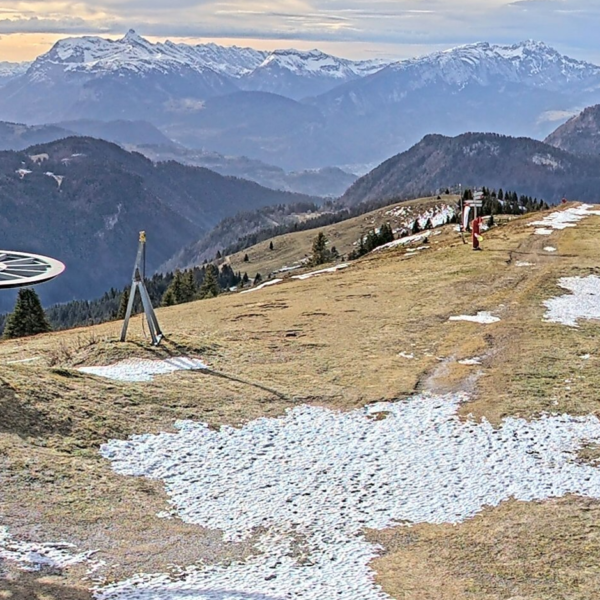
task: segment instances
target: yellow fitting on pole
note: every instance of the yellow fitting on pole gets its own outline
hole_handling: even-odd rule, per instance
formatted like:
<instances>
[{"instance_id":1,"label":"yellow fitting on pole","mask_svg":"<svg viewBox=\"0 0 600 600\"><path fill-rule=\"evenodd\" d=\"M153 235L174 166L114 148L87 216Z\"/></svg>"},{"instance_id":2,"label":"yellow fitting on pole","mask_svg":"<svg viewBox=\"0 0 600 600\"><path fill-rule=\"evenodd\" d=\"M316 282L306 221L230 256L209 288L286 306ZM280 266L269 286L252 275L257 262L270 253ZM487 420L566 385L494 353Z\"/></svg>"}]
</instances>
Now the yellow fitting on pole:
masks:
<instances>
[{"instance_id":1,"label":"yellow fitting on pole","mask_svg":"<svg viewBox=\"0 0 600 600\"><path fill-rule=\"evenodd\" d=\"M139 241L145 243L146 241L146 235L145 231L141 231L139 235Z\"/></svg>"}]
</instances>

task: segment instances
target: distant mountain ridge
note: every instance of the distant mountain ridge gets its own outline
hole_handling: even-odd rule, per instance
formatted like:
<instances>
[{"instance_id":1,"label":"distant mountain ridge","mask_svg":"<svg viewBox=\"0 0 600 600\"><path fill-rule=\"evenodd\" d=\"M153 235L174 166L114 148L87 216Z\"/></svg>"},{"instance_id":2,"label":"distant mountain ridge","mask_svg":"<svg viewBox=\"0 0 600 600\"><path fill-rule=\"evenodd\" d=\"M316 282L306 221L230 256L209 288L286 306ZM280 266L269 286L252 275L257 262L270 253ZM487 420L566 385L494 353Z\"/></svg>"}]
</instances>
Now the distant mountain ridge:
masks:
<instances>
[{"instance_id":1,"label":"distant mountain ridge","mask_svg":"<svg viewBox=\"0 0 600 600\"><path fill-rule=\"evenodd\" d=\"M587 108L579 114L570 119L547 137L545 142L560 149L577 154L585 154L600 155L600 105L596 105Z\"/></svg>"},{"instance_id":2,"label":"distant mountain ridge","mask_svg":"<svg viewBox=\"0 0 600 600\"><path fill-rule=\"evenodd\" d=\"M12 62L0 61L0 86L4 85L11 80L25 73L29 67L31 63L29 62Z\"/></svg>"},{"instance_id":3,"label":"distant mountain ridge","mask_svg":"<svg viewBox=\"0 0 600 600\"><path fill-rule=\"evenodd\" d=\"M557 204L564 195L570 199L591 202L600 201L600 157L577 156L536 140L481 133L468 133L455 137L447 137L440 135L429 135L409 150L391 158L353 184L340 200L341 205L352 206L375 199L411 198L438 192L462 183L463 188L481 186L516 189L521 193L542 199L551 204Z\"/></svg>"},{"instance_id":4,"label":"distant mountain ridge","mask_svg":"<svg viewBox=\"0 0 600 600\"><path fill-rule=\"evenodd\" d=\"M160 128L172 140L191 148L256 159L293 171L349 164L374 164L408 148L430 132L453 136L466 131L494 131L507 135L544 138L556 127L556 115L569 114L576 107L600 103L600 66L566 57L544 43L529 41L511 45L472 44L418 58L390 63L378 61L350 61L315 51L279 50L268 53L245 48L224 48L216 45L152 44L131 30L123 39L114 41L91 37L61 40L26 71L0 88L0 119L38 124L78 119L107 120L145 120Z\"/></svg>"}]
</instances>

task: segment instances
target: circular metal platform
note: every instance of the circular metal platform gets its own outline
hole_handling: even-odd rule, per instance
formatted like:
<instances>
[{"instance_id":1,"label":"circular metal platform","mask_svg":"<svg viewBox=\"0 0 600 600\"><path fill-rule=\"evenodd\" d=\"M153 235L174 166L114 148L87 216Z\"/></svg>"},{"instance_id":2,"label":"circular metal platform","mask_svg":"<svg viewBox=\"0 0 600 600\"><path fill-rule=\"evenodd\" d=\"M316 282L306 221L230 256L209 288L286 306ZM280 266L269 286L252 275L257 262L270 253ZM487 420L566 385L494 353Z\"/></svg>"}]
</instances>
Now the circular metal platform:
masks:
<instances>
[{"instance_id":1,"label":"circular metal platform","mask_svg":"<svg viewBox=\"0 0 600 600\"><path fill-rule=\"evenodd\" d=\"M20 287L42 283L50 280L61 274L65 269L65 265L60 261L44 256L28 253L0 250L0 288L13 288Z\"/></svg>"}]
</instances>

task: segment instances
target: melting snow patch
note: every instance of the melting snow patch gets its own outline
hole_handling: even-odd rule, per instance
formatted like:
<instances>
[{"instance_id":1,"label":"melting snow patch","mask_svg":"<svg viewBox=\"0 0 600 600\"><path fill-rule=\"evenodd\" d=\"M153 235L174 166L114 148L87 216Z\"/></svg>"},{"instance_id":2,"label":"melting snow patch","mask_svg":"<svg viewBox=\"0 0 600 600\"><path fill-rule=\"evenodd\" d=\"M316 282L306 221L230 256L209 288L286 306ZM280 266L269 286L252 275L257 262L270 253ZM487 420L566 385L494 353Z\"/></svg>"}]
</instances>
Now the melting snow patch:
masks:
<instances>
[{"instance_id":1,"label":"melting snow patch","mask_svg":"<svg viewBox=\"0 0 600 600\"><path fill-rule=\"evenodd\" d=\"M552 235L553 231L554 230L542 228L537 228L536 230L535 228L534 234L539 235L545 235L547 236Z\"/></svg>"},{"instance_id":2,"label":"melting snow patch","mask_svg":"<svg viewBox=\"0 0 600 600\"><path fill-rule=\"evenodd\" d=\"M58 176L51 172L46 172L45 175L54 179L57 183L59 190L61 187L62 183L64 179L64 176Z\"/></svg>"},{"instance_id":3,"label":"melting snow patch","mask_svg":"<svg viewBox=\"0 0 600 600\"><path fill-rule=\"evenodd\" d=\"M20 179L24 179L25 176L32 173L32 171L27 169L19 169L15 172L19 175Z\"/></svg>"},{"instance_id":4,"label":"melting snow patch","mask_svg":"<svg viewBox=\"0 0 600 600\"><path fill-rule=\"evenodd\" d=\"M543 220L530 223L530 226L539 226L543 228L549 228L553 230L561 230L570 227L575 227L578 222L591 215L600 215L600 211L593 211L591 205L583 204L582 205L564 210L554 212L546 216ZM547 229L536 229L535 233L542 235L549 235L549 233L541 233Z\"/></svg>"},{"instance_id":5,"label":"melting snow patch","mask_svg":"<svg viewBox=\"0 0 600 600\"><path fill-rule=\"evenodd\" d=\"M479 357L475 357L471 359L466 359L458 361L460 363L458 364L469 366L481 365L481 358Z\"/></svg>"},{"instance_id":6,"label":"melting snow patch","mask_svg":"<svg viewBox=\"0 0 600 600\"><path fill-rule=\"evenodd\" d=\"M18 563L24 571L38 571L43 568L66 569L73 565L88 561L93 552L77 554L72 554L73 545L62 542L58 543L49 543L43 544L39 543L17 542L9 535L6 527L0 526L0 559Z\"/></svg>"},{"instance_id":7,"label":"melting snow patch","mask_svg":"<svg viewBox=\"0 0 600 600\"><path fill-rule=\"evenodd\" d=\"M492 313L480 311L474 316L463 315L450 317L448 321L466 321L479 323L484 324L490 324L495 323L500 321L500 318L494 316L490 314Z\"/></svg>"},{"instance_id":8,"label":"melting snow patch","mask_svg":"<svg viewBox=\"0 0 600 600\"><path fill-rule=\"evenodd\" d=\"M349 264L343 263L330 268L328 268L296 276L292 276L292 279L305 280L324 273L332 273L345 268L349 267Z\"/></svg>"},{"instance_id":9,"label":"melting snow patch","mask_svg":"<svg viewBox=\"0 0 600 600\"><path fill-rule=\"evenodd\" d=\"M551 246L546 246L548 247L544 247L544 251L551 253L556 252L557 250L556 248Z\"/></svg>"},{"instance_id":10,"label":"melting snow patch","mask_svg":"<svg viewBox=\"0 0 600 600\"><path fill-rule=\"evenodd\" d=\"M365 528L384 529L402 522L435 524L464 522L487 506L495 506L511 498L521 501L537 501L573 494L600 499L600 469L577 463L577 453L584 443L600 441L600 421L595 417L546 416L533 422L509 417L500 428L457 417L457 409L466 396L454 395L444 397L424 395L399 403L381 403L347 413L306 406L290 409L282 419L260 418L239 429L226 426L215 432L201 423L178 422L179 433L134 436L127 441L113 441L101 447L101 455L112 461L114 470L122 475L143 476L163 481L172 503L184 521L222 532L225 540L247 539L257 530L261 531L255 554L245 561L223 565L187 567L174 577L165 574L141 575L96 590L97 600L145 600L170 599L220 600L261 599L317 600L336 598L343 600L390 600L375 581L370 562L381 549L364 538ZM298 556L298 540L302 546L302 556Z\"/></svg>"},{"instance_id":11,"label":"melting snow patch","mask_svg":"<svg viewBox=\"0 0 600 600\"><path fill-rule=\"evenodd\" d=\"M403 351L403 352L398 353L398 355L399 357L411 360L415 358L414 354L412 353L407 353Z\"/></svg>"},{"instance_id":12,"label":"melting snow patch","mask_svg":"<svg viewBox=\"0 0 600 600\"><path fill-rule=\"evenodd\" d=\"M250 289L242 291L241 294L244 294L258 291L265 288L282 282L284 280L282 279L273 279Z\"/></svg>"},{"instance_id":13,"label":"melting snow patch","mask_svg":"<svg viewBox=\"0 0 600 600\"><path fill-rule=\"evenodd\" d=\"M77 370L85 373L99 376L118 381L139 382L147 382L152 380L155 376L160 375L169 374L181 370L200 370L209 368L204 362L198 359L193 359L181 357L162 360L134 359L128 359L112 365L107 366L87 367L82 367Z\"/></svg>"},{"instance_id":14,"label":"melting snow patch","mask_svg":"<svg viewBox=\"0 0 600 600\"><path fill-rule=\"evenodd\" d=\"M516 267L528 267L533 266L533 263L521 261L517 261L515 264Z\"/></svg>"},{"instance_id":15,"label":"melting snow patch","mask_svg":"<svg viewBox=\"0 0 600 600\"><path fill-rule=\"evenodd\" d=\"M590 276L585 278L575 277L559 279L559 286L574 293L548 300L543 303L548 310L544 317L545 321L559 323L576 328L578 319L600 319L600 277Z\"/></svg>"}]
</instances>

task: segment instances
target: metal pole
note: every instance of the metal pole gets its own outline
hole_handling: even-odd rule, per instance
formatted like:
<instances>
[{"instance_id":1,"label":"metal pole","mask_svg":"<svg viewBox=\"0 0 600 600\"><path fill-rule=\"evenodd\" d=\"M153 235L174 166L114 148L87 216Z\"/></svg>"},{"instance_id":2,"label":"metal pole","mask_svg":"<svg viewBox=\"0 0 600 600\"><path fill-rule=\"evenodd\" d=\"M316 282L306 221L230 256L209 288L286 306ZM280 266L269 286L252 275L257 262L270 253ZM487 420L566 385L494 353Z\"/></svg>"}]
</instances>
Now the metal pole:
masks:
<instances>
[{"instance_id":1,"label":"metal pole","mask_svg":"<svg viewBox=\"0 0 600 600\"><path fill-rule=\"evenodd\" d=\"M148 323L153 345L158 345L163 337L163 334L158 323L145 283L145 267L146 235L143 230L139 236L139 242L137 255L132 277L132 284L126 313L121 335L121 342L125 342L129 322L132 312L136 293L139 289L145 315Z\"/></svg>"}]
</instances>

